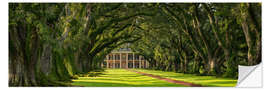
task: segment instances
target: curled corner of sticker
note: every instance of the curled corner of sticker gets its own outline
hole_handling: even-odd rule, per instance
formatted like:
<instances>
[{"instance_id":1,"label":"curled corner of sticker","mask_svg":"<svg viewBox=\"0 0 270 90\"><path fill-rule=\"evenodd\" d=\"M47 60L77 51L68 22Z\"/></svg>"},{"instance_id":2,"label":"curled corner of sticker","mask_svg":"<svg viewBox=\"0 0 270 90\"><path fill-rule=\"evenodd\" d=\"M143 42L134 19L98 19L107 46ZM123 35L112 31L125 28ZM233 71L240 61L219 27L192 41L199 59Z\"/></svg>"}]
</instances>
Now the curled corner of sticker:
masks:
<instances>
[{"instance_id":1,"label":"curled corner of sticker","mask_svg":"<svg viewBox=\"0 0 270 90\"><path fill-rule=\"evenodd\" d=\"M256 88L262 87L262 65L261 63L253 66L245 66L239 65L238 68L238 81L236 87L258 87Z\"/></svg>"}]
</instances>

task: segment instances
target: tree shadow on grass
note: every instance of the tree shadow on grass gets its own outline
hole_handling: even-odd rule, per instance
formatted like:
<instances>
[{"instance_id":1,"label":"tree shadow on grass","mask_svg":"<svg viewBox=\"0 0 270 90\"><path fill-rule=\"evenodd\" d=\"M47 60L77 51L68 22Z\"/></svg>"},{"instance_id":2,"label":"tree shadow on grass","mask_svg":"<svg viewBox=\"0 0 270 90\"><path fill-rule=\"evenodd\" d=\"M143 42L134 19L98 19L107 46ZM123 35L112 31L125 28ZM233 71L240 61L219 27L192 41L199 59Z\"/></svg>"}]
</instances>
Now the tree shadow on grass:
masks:
<instances>
[{"instance_id":1,"label":"tree shadow on grass","mask_svg":"<svg viewBox=\"0 0 270 90\"><path fill-rule=\"evenodd\" d=\"M87 82L81 81L77 81L74 83L72 84L76 86L80 86L95 87L128 87L129 86L130 87L135 86L137 85L128 84L120 83L116 83L102 82Z\"/></svg>"}]
</instances>

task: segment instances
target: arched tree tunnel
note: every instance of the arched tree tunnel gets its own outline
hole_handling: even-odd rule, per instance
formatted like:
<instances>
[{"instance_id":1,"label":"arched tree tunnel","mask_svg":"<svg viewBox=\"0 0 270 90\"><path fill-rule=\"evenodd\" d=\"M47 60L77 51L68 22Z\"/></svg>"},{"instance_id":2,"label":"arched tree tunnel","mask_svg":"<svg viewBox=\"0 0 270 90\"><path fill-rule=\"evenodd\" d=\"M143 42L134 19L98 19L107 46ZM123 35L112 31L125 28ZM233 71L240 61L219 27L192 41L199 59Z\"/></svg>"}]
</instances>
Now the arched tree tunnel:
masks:
<instances>
[{"instance_id":1,"label":"arched tree tunnel","mask_svg":"<svg viewBox=\"0 0 270 90\"><path fill-rule=\"evenodd\" d=\"M112 51L128 43L130 44L128 48L142 56L149 62L149 69L178 72L176 73L187 73L201 75L209 75L221 77L237 78L238 72L238 65L255 65L261 62L261 3L166 3L9 3L9 86L60 86L65 85L64 82L69 82L77 74L87 73L92 71L103 70L101 64L106 56Z\"/></svg>"}]
</instances>

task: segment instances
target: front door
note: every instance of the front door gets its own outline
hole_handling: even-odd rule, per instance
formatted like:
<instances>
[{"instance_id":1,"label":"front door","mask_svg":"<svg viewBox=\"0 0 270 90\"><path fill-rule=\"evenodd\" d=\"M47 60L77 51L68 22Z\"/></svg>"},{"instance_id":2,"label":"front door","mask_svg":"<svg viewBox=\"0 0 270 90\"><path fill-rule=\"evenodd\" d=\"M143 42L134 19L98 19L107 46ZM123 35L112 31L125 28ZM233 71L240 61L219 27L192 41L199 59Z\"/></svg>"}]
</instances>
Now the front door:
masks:
<instances>
[{"instance_id":1,"label":"front door","mask_svg":"<svg viewBox=\"0 0 270 90\"><path fill-rule=\"evenodd\" d=\"M121 66L121 68L126 68L126 64L125 61L122 61Z\"/></svg>"}]
</instances>

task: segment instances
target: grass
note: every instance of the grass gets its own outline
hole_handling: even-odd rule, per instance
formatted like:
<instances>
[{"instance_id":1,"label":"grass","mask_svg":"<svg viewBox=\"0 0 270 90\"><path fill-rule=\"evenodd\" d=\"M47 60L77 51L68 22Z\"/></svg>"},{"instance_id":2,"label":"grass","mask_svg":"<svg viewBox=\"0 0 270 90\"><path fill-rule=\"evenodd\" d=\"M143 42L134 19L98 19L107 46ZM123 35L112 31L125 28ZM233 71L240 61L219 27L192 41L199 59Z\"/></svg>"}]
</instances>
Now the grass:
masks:
<instances>
[{"instance_id":1,"label":"grass","mask_svg":"<svg viewBox=\"0 0 270 90\"><path fill-rule=\"evenodd\" d=\"M134 72L128 71L124 69L106 69L104 73L96 77L80 77L77 79L73 79L71 84L77 86L97 87L183 87L183 85L182 85L171 83L161 80L146 76L141 75Z\"/></svg>"},{"instance_id":2,"label":"grass","mask_svg":"<svg viewBox=\"0 0 270 90\"><path fill-rule=\"evenodd\" d=\"M161 71L154 70L138 69L134 69L134 70L147 73L150 74L157 75L168 78L176 80L184 81L196 84L199 84L205 86L223 87L232 87L236 86L237 82L237 79L225 78L218 78L214 76L198 76L191 74L187 74L171 72Z\"/></svg>"},{"instance_id":3,"label":"grass","mask_svg":"<svg viewBox=\"0 0 270 90\"><path fill-rule=\"evenodd\" d=\"M95 77L80 77L77 79L73 79L71 84L77 86L97 87L185 87L182 85L176 84L161 80L146 76L141 75L134 72L128 71L124 69L107 69L102 74ZM153 70L139 69L134 69L134 70L147 73L149 74L158 75L162 77L164 77L176 80L184 81L196 84L199 84L203 86L223 87L233 87L236 85L237 81L236 79L226 78L218 78L214 76L198 76L191 74L187 74L171 72Z\"/></svg>"}]
</instances>

